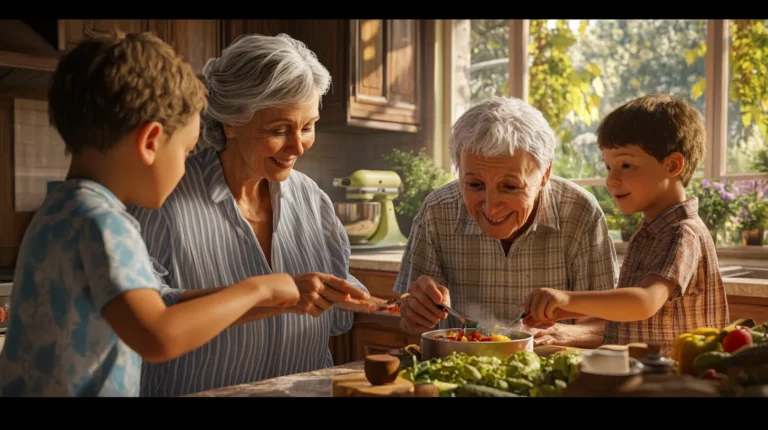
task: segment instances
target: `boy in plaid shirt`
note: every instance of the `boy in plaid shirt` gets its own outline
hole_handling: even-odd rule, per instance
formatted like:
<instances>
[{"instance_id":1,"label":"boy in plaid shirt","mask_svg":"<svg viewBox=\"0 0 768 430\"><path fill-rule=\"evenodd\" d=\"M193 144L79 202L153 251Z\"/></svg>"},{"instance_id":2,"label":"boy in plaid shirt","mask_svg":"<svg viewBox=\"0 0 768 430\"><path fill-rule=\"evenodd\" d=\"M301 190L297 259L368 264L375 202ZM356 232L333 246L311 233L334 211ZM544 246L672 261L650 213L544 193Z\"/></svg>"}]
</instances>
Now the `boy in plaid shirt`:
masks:
<instances>
[{"instance_id":1,"label":"boy in plaid shirt","mask_svg":"<svg viewBox=\"0 0 768 430\"><path fill-rule=\"evenodd\" d=\"M626 344L636 342L661 342L669 348L677 336L700 327L724 327L729 320L726 292L719 270L715 246L711 234L698 215L698 199L686 197L685 190L704 155L706 135L699 113L683 100L661 93L638 98L616 109L603 120L597 131L599 144L608 173L606 185L621 212L627 214L641 212L644 218L631 240L622 266L617 288L609 291L565 291L550 289L539 289L527 297L525 308L533 321L549 321L572 317L576 314L597 317L608 321L605 338L605 344Z\"/></svg>"}]
</instances>

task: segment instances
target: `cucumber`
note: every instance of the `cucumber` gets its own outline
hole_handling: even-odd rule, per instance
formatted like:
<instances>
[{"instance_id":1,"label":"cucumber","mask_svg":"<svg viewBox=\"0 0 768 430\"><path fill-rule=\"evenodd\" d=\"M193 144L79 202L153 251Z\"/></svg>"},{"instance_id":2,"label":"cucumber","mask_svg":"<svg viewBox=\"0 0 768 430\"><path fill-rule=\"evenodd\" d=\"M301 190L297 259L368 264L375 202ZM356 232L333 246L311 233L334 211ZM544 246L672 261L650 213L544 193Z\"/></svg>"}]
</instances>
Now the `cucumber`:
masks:
<instances>
[{"instance_id":1,"label":"cucumber","mask_svg":"<svg viewBox=\"0 0 768 430\"><path fill-rule=\"evenodd\" d=\"M764 363L768 363L768 343L763 343L759 344L753 344L742 348L732 354L732 356L724 360L722 364L725 368L741 367L755 365L759 365Z\"/></svg>"},{"instance_id":2,"label":"cucumber","mask_svg":"<svg viewBox=\"0 0 768 430\"><path fill-rule=\"evenodd\" d=\"M486 386L473 384L467 384L457 387L455 390L456 397L521 397L516 394L501 390Z\"/></svg>"},{"instance_id":3,"label":"cucumber","mask_svg":"<svg viewBox=\"0 0 768 430\"><path fill-rule=\"evenodd\" d=\"M703 372L709 369L713 369L717 371L722 371L726 368L723 364L731 357L730 353L719 351L710 351L701 354L696 357L693 364L699 371Z\"/></svg>"}]
</instances>

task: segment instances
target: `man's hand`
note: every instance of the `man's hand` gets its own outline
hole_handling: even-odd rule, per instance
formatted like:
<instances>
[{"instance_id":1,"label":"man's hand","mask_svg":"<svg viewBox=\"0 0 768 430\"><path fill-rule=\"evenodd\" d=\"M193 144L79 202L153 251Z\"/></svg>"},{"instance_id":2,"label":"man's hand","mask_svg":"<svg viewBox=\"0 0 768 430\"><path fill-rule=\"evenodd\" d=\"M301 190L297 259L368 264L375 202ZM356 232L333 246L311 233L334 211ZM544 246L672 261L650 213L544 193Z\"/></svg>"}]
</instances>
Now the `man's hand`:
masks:
<instances>
[{"instance_id":1,"label":"man's hand","mask_svg":"<svg viewBox=\"0 0 768 430\"><path fill-rule=\"evenodd\" d=\"M524 306L525 311L534 321L554 321L557 316L557 310L565 308L569 303L570 299L567 292L550 288L542 288L532 292L526 299Z\"/></svg>"},{"instance_id":2,"label":"man's hand","mask_svg":"<svg viewBox=\"0 0 768 430\"><path fill-rule=\"evenodd\" d=\"M369 294L353 285L345 280L334 276L322 273L307 273L293 277L301 296L298 302L294 308L296 313L305 313L317 317L321 316L323 312L332 308L335 303L343 303L355 300L369 300Z\"/></svg>"},{"instance_id":3,"label":"man's hand","mask_svg":"<svg viewBox=\"0 0 768 430\"><path fill-rule=\"evenodd\" d=\"M410 334L419 334L427 331L431 329L442 319L447 318L447 313L439 309L436 304L445 304L450 306L450 299L448 289L443 286L439 285L431 278L427 276L422 276L408 287L408 296L401 302L400 309L401 318L400 325L403 330Z\"/></svg>"}]
</instances>

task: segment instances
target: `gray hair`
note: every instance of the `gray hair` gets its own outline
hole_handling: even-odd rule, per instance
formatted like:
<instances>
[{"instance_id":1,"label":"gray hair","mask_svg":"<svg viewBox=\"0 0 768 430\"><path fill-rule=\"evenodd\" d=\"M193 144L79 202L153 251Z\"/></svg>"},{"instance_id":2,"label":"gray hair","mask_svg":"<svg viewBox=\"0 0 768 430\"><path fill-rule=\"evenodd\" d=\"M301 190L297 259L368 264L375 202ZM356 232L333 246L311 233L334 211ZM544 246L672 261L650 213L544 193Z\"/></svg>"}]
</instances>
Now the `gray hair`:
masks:
<instances>
[{"instance_id":1,"label":"gray hair","mask_svg":"<svg viewBox=\"0 0 768 430\"><path fill-rule=\"evenodd\" d=\"M513 155L518 148L532 155L543 172L553 162L556 142L554 132L540 111L520 99L501 97L494 97L476 104L463 114L454 125L450 139L450 152L453 163L458 167L461 155L466 152L483 157Z\"/></svg>"},{"instance_id":2,"label":"gray hair","mask_svg":"<svg viewBox=\"0 0 768 430\"><path fill-rule=\"evenodd\" d=\"M220 57L209 59L202 70L208 90L208 109L202 121L202 147L212 146L217 150L223 149L226 143L223 124L240 125L249 121L255 112L263 109L308 102L317 90L321 97L327 93L331 84L331 74L318 60L315 54L301 42L285 34L270 36L254 34L241 36L223 51Z\"/></svg>"}]
</instances>

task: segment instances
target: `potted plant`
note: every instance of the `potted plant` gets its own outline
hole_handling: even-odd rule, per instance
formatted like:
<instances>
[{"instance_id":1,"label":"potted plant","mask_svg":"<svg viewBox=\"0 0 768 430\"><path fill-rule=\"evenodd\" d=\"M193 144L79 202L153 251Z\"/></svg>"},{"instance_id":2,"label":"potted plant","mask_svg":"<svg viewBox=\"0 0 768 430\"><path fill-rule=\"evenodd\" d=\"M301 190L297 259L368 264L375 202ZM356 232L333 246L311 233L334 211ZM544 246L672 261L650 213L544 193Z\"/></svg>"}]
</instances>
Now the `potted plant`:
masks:
<instances>
[{"instance_id":1,"label":"potted plant","mask_svg":"<svg viewBox=\"0 0 768 430\"><path fill-rule=\"evenodd\" d=\"M402 181L401 192L395 202L395 211L399 216L398 222L401 226L403 232L406 236L409 234L411 221L420 209L426 197L433 191L440 188L454 179L450 174L435 165L433 159L422 149L417 155L412 151L404 151L394 148L392 152L384 157L388 167L399 175Z\"/></svg>"},{"instance_id":2,"label":"potted plant","mask_svg":"<svg viewBox=\"0 0 768 430\"><path fill-rule=\"evenodd\" d=\"M720 182L711 183L706 179L702 179L701 182L692 182L688 191L688 197L698 197L699 215L709 230L716 244L721 246L725 241L725 237L726 233L725 228L729 220L736 215L735 209L733 188L732 184L724 180Z\"/></svg>"},{"instance_id":3,"label":"potted plant","mask_svg":"<svg viewBox=\"0 0 768 430\"><path fill-rule=\"evenodd\" d=\"M750 190L739 193L736 200L736 206L738 213L735 224L740 231L743 244L749 246L762 246L764 238L766 224L768 224L768 200L766 200L765 191L759 188L757 181L751 184Z\"/></svg>"}]
</instances>

